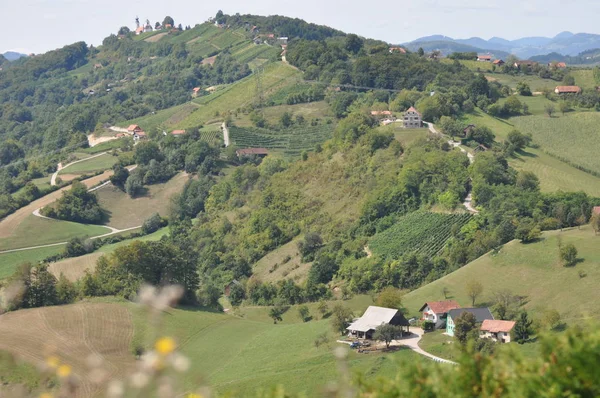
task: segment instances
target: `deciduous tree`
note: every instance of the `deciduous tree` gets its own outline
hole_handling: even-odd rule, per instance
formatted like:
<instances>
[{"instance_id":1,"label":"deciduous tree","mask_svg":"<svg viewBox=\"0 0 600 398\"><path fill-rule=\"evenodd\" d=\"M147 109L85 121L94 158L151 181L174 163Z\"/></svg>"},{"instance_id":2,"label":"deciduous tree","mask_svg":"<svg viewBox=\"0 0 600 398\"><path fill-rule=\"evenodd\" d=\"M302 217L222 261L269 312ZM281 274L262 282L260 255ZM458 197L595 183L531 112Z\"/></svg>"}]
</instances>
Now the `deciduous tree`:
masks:
<instances>
[{"instance_id":1,"label":"deciduous tree","mask_svg":"<svg viewBox=\"0 0 600 398\"><path fill-rule=\"evenodd\" d=\"M386 348L389 348L390 343L394 340L396 340L402 336L402 331L401 327L388 324L384 324L377 327L373 336L374 340L382 341L386 344Z\"/></svg>"},{"instance_id":2,"label":"deciduous tree","mask_svg":"<svg viewBox=\"0 0 600 398\"><path fill-rule=\"evenodd\" d=\"M563 266L573 266L577 262L577 258L578 252L575 246L571 243L570 243L560 247L560 257L563 262Z\"/></svg>"},{"instance_id":3,"label":"deciduous tree","mask_svg":"<svg viewBox=\"0 0 600 398\"><path fill-rule=\"evenodd\" d=\"M455 326L454 329L454 335L457 340L464 346L467 342L472 333L472 331L477 330L477 324L476 319L474 314L465 311L457 317L454 321Z\"/></svg>"},{"instance_id":4,"label":"deciduous tree","mask_svg":"<svg viewBox=\"0 0 600 398\"><path fill-rule=\"evenodd\" d=\"M352 320L353 313L349 308L341 304L337 304L332 308L331 323L332 327L337 333L343 334L349 324Z\"/></svg>"},{"instance_id":5,"label":"deciduous tree","mask_svg":"<svg viewBox=\"0 0 600 398\"><path fill-rule=\"evenodd\" d=\"M482 294L483 290L483 285L478 281L474 280L470 280L467 284L466 287L466 291L467 295L471 298L472 302L472 306L476 305L475 304L476 299Z\"/></svg>"}]
</instances>

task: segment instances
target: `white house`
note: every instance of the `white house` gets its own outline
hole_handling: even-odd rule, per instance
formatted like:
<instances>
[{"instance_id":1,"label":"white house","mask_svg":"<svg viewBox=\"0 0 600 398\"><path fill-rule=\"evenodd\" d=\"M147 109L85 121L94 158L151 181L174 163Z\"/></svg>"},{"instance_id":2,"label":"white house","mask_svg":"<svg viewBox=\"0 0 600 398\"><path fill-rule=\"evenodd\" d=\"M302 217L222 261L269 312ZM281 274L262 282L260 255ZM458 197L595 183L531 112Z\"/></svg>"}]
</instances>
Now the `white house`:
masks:
<instances>
[{"instance_id":1,"label":"white house","mask_svg":"<svg viewBox=\"0 0 600 398\"><path fill-rule=\"evenodd\" d=\"M147 139L147 136L145 132L143 131L137 131L133 133L133 137L134 141L138 141Z\"/></svg>"},{"instance_id":2,"label":"white house","mask_svg":"<svg viewBox=\"0 0 600 398\"><path fill-rule=\"evenodd\" d=\"M480 328L480 338L490 338L498 342L503 343L509 343L511 340L510 332L511 332L515 325L514 321L497 320L493 320L485 319Z\"/></svg>"},{"instance_id":3,"label":"white house","mask_svg":"<svg viewBox=\"0 0 600 398\"><path fill-rule=\"evenodd\" d=\"M420 128L422 125L422 115L415 108L411 106L404 114L403 119L403 124L405 128Z\"/></svg>"},{"instance_id":4,"label":"white house","mask_svg":"<svg viewBox=\"0 0 600 398\"><path fill-rule=\"evenodd\" d=\"M445 326L448 312L453 309L461 308L459 304L454 300L445 300L443 301L427 302L419 310L422 314L422 320L426 320L434 323L436 328L441 328Z\"/></svg>"}]
</instances>

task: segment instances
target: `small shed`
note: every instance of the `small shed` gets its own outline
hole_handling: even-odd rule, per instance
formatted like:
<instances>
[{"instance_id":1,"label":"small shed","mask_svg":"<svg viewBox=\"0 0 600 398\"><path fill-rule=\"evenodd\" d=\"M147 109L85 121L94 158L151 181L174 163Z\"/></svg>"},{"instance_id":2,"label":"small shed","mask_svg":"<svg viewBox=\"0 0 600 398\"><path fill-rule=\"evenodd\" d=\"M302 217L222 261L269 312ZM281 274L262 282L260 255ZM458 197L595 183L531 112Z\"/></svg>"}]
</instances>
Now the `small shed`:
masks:
<instances>
[{"instance_id":1,"label":"small shed","mask_svg":"<svg viewBox=\"0 0 600 398\"><path fill-rule=\"evenodd\" d=\"M349 336L361 339L371 339L377 327L385 324L389 324L401 327L403 332L409 333L409 323L400 311L396 309L374 306L369 306L363 315L359 318L354 320L347 328L349 332Z\"/></svg>"}]
</instances>

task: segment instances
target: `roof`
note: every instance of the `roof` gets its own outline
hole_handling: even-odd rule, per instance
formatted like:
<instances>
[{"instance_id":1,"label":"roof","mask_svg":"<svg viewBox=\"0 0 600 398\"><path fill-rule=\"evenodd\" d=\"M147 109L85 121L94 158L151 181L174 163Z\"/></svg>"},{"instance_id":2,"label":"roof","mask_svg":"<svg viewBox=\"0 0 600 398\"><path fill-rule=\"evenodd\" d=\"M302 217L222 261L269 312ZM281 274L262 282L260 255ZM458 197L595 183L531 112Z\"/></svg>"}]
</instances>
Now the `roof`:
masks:
<instances>
[{"instance_id":1,"label":"roof","mask_svg":"<svg viewBox=\"0 0 600 398\"><path fill-rule=\"evenodd\" d=\"M376 329L379 325L390 323L399 310L375 306L369 306L363 315L348 326L347 330L354 330L362 332L366 332L372 329Z\"/></svg>"},{"instance_id":2,"label":"roof","mask_svg":"<svg viewBox=\"0 0 600 398\"><path fill-rule=\"evenodd\" d=\"M420 117L421 115L422 114L418 111L412 106L405 112L414 112L418 114Z\"/></svg>"},{"instance_id":3,"label":"roof","mask_svg":"<svg viewBox=\"0 0 600 398\"><path fill-rule=\"evenodd\" d=\"M457 308L453 309L448 312L448 316L455 320L457 318L463 313L468 312L473 314L476 318L476 322L480 323L486 320L493 320L494 318L490 311L486 306L481 308Z\"/></svg>"},{"instance_id":4,"label":"roof","mask_svg":"<svg viewBox=\"0 0 600 398\"><path fill-rule=\"evenodd\" d=\"M198 92L202 89L200 87L196 87L192 89L194 90L193 91L197 93Z\"/></svg>"},{"instance_id":5,"label":"roof","mask_svg":"<svg viewBox=\"0 0 600 398\"><path fill-rule=\"evenodd\" d=\"M452 309L461 308L459 304L454 300L446 300L442 301L428 302L421 307L419 311L422 311L428 305L432 311L437 314L446 313Z\"/></svg>"},{"instance_id":6,"label":"roof","mask_svg":"<svg viewBox=\"0 0 600 398\"><path fill-rule=\"evenodd\" d=\"M406 53L406 50L404 48L400 47L390 47L389 51L392 52L396 51L404 54Z\"/></svg>"},{"instance_id":7,"label":"roof","mask_svg":"<svg viewBox=\"0 0 600 398\"><path fill-rule=\"evenodd\" d=\"M493 333L503 332L507 333L511 331L515 325L515 321L495 320L491 320L485 319L480 328L481 331L487 331Z\"/></svg>"},{"instance_id":8,"label":"roof","mask_svg":"<svg viewBox=\"0 0 600 398\"><path fill-rule=\"evenodd\" d=\"M491 60L492 56L490 55L478 55L478 59L487 59Z\"/></svg>"},{"instance_id":9,"label":"roof","mask_svg":"<svg viewBox=\"0 0 600 398\"><path fill-rule=\"evenodd\" d=\"M135 133L138 137L139 136L145 137L146 135L147 134L143 131L139 131Z\"/></svg>"},{"instance_id":10,"label":"roof","mask_svg":"<svg viewBox=\"0 0 600 398\"><path fill-rule=\"evenodd\" d=\"M581 92L581 88L578 86L557 86L555 90L559 92L560 93L579 93Z\"/></svg>"},{"instance_id":11,"label":"roof","mask_svg":"<svg viewBox=\"0 0 600 398\"><path fill-rule=\"evenodd\" d=\"M143 32L144 28L145 27L141 26L137 28L135 32L138 33L139 33Z\"/></svg>"},{"instance_id":12,"label":"roof","mask_svg":"<svg viewBox=\"0 0 600 398\"><path fill-rule=\"evenodd\" d=\"M129 131L133 131L138 130L140 129L139 125L137 125L133 124L129 126L127 130Z\"/></svg>"},{"instance_id":13,"label":"roof","mask_svg":"<svg viewBox=\"0 0 600 398\"><path fill-rule=\"evenodd\" d=\"M494 59L493 64L498 64L503 63L505 62L501 59L496 59L498 60L495 60Z\"/></svg>"},{"instance_id":14,"label":"roof","mask_svg":"<svg viewBox=\"0 0 600 398\"><path fill-rule=\"evenodd\" d=\"M247 148L243 149L239 149L235 152L238 156L243 155L268 155L268 150L265 148Z\"/></svg>"},{"instance_id":15,"label":"roof","mask_svg":"<svg viewBox=\"0 0 600 398\"><path fill-rule=\"evenodd\" d=\"M173 135L183 135L187 132L184 130L175 130L170 133Z\"/></svg>"},{"instance_id":16,"label":"roof","mask_svg":"<svg viewBox=\"0 0 600 398\"><path fill-rule=\"evenodd\" d=\"M371 115L375 116L380 115L384 115L391 116L393 112L386 110L382 111L371 111Z\"/></svg>"}]
</instances>

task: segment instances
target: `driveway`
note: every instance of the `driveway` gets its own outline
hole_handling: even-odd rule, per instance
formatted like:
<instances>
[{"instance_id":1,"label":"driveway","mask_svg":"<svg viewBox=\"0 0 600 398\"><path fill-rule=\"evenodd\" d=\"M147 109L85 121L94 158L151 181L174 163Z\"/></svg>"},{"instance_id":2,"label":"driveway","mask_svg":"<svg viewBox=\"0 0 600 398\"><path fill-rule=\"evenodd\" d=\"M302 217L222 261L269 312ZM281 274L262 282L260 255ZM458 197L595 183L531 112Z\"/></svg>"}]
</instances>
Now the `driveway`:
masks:
<instances>
[{"instance_id":1,"label":"driveway","mask_svg":"<svg viewBox=\"0 0 600 398\"><path fill-rule=\"evenodd\" d=\"M396 340L391 343L391 346L405 346L416 352L433 360L437 362L456 365L457 363L452 361L441 358L433 355L425 351L419 347L418 343L422 337L424 333L422 329L417 327L410 327L411 333L410 337L407 337L400 340Z\"/></svg>"}]
</instances>

